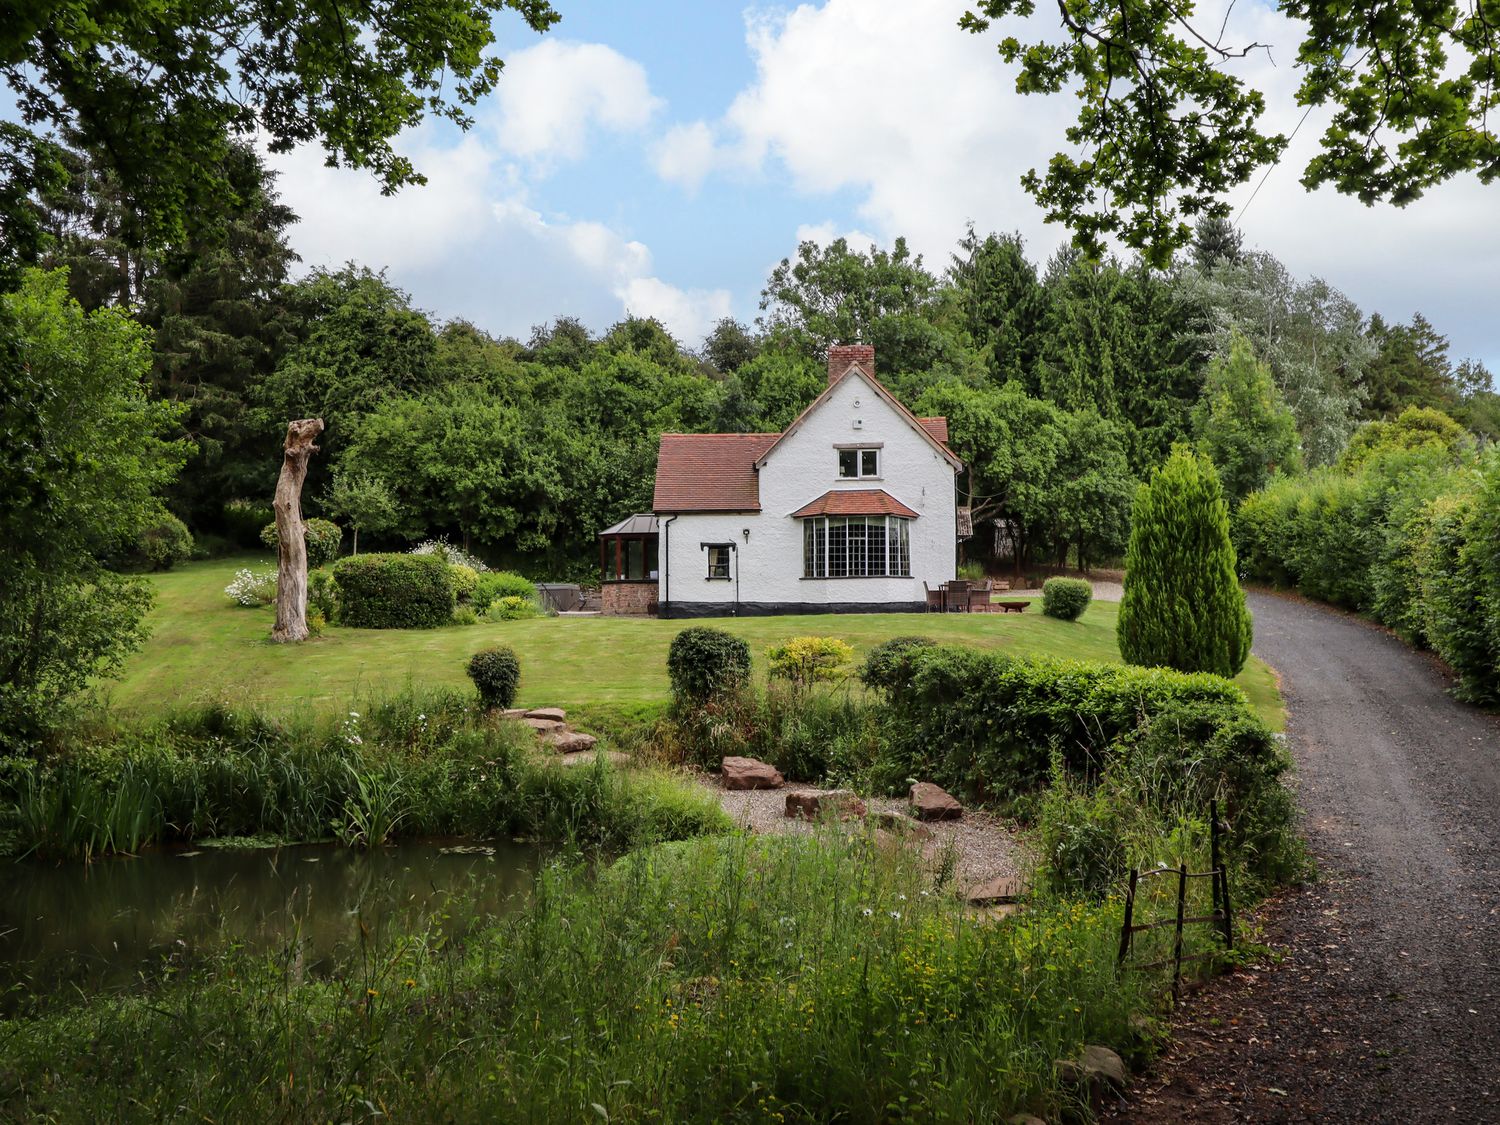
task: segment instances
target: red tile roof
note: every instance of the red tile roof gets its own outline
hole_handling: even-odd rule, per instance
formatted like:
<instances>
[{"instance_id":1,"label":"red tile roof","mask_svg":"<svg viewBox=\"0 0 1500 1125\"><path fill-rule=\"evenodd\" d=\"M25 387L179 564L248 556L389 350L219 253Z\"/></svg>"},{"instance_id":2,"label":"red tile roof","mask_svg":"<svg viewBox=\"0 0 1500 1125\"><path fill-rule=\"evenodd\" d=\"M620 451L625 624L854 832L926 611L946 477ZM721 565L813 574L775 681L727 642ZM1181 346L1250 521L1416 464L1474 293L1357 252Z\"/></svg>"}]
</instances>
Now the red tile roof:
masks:
<instances>
[{"instance_id":1,"label":"red tile roof","mask_svg":"<svg viewBox=\"0 0 1500 1125\"><path fill-rule=\"evenodd\" d=\"M946 417L925 417L916 419L922 429L935 440L945 446L949 437L948 422Z\"/></svg>"},{"instance_id":2,"label":"red tile roof","mask_svg":"<svg viewBox=\"0 0 1500 1125\"><path fill-rule=\"evenodd\" d=\"M760 511L758 481L755 464L780 434L665 434L661 435L652 509L658 513L721 511Z\"/></svg>"},{"instance_id":3,"label":"red tile roof","mask_svg":"<svg viewBox=\"0 0 1500 1125\"><path fill-rule=\"evenodd\" d=\"M791 518L802 518L818 516L871 516L888 515L909 518L918 518L918 513L901 503L885 491L878 489L841 489L830 491L793 513Z\"/></svg>"}]
</instances>

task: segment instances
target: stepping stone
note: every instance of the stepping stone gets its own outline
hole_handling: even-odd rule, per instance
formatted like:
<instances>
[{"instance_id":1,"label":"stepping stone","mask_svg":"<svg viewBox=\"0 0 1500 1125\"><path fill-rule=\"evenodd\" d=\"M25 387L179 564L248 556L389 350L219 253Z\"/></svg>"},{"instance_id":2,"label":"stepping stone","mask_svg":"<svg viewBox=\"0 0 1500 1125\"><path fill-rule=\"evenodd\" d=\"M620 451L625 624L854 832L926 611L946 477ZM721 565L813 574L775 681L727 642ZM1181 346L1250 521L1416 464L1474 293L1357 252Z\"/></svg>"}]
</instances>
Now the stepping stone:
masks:
<instances>
[{"instance_id":1,"label":"stepping stone","mask_svg":"<svg viewBox=\"0 0 1500 1125\"><path fill-rule=\"evenodd\" d=\"M920 821L936 821L962 818L963 808L959 802L940 787L930 782L917 782L912 786L908 799L912 814Z\"/></svg>"},{"instance_id":2,"label":"stepping stone","mask_svg":"<svg viewBox=\"0 0 1500 1125\"><path fill-rule=\"evenodd\" d=\"M540 735L565 730L565 725L563 721L543 718L525 717L523 721Z\"/></svg>"},{"instance_id":3,"label":"stepping stone","mask_svg":"<svg viewBox=\"0 0 1500 1125\"><path fill-rule=\"evenodd\" d=\"M1090 1095L1097 1097L1109 1089L1122 1090L1127 1077L1123 1061L1117 1053L1107 1047L1091 1045L1085 1047L1081 1056L1077 1059L1057 1061L1054 1066L1054 1072L1061 1083L1084 1088Z\"/></svg>"},{"instance_id":4,"label":"stepping stone","mask_svg":"<svg viewBox=\"0 0 1500 1125\"><path fill-rule=\"evenodd\" d=\"M724 789L734 791L769 789L779 788L784 782L782 774L769 764L752 758L736 756L728 756L723 759L721 765L721 780Z\"/></svg>"},{"instance_id":5,"label":"stepping stone","mask_svg":"<svg viewBox=\"0 0 1500 1125\"><path fill-rule=\"evenodd\" d=\"M1020 880L1011 876L996 876L990 880L971 888L966 896L969 903L975 905L1012 904L1016 902L1023 892L1024 888Z\"/></svg>"},{"instance_id":6,"label":"stepping stone","mask_svg":"<svg viewBox=\"0 0 1500 1125\"><path fill-rule=\"evenodd\" d=\"M566 718L566 713L564 709L553 707L545 707L528 710L523 712L523 717L563 722Z\"/></svg>"},{"instance_id":7,"label":"stepping stone","mask_svg":"<svg viewBox=\"0 0 1500 1125\"><path fill-rule=\"evenodd\" d=\"M525 709L517 708L510 708L501 712L502 716L507 719L520 719L525 717L526 713Z\"/></svg>"},{"instance_id":8,"label":"stepping stone","mask_svg":"<svg viewBox=\"0 0 1500 1125\"><path fill-rule=\"evenodd\" d=\"M560 754L583 753L591 751L596 747L598 740L594 735L575 731L561 730L544 735L545 740Z\"/></svg>"},{"instance_id":9,"label":"stepping stone","mask_svg":"<svg viewBox=\"0 0 1500 1125\"><path fill-rule=\"evenodd\" d=\"M826 810L829 815L842 819L865 816L866 805L853 791L847 790L822 791L794 791L786 794L785 817L817 820Z\"/></svg>"}]
</instances>

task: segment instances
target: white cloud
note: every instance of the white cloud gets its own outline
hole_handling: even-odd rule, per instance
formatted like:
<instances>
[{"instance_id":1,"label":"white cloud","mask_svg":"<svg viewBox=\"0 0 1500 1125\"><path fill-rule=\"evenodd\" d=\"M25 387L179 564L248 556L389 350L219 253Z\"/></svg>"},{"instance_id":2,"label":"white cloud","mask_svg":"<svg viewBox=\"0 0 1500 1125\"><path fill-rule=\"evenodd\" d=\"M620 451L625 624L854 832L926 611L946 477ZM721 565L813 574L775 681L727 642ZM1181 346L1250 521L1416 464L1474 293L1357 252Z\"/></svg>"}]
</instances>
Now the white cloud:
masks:
<instances>
[{"instance_id":1,"label":"white cloud","mask_svg":"<svg viewBox=\"0 0 1500 1125\"><path fill-rule=\"evenodd\" d=\"M1051 127L1058 134L1068 107L1015 96L1012 78L995 55L993 40L964 34L956 26L967 0L831 0L821 7L803 5L789 12L747 16L747 45L756 65L755 79L733 100L721 122L680 127L671 138L672 160L658 159L657 170L668 180L693 186L711 170L742 174L747 169L783 168L796 190L813 196L855 190L861 228L847 233L854 245L887 244L905 234L916 249L931 256L947 254L970 218L985 228L1024 230L1036 251L1045 255L1062 236L1056 228L1044 229L1040 214L1019 187L1020 174L1046 158L1039 145ZM846 224L808 224L798 234L820 240Z\"/></svg>"},{"instance_id":2,"label":"white cloud","mask_svg":"<svg viewBox=\"0 0 1500 1125\"><path fill-rule=\"evenodd\" d=\"M842 229L830 219L817 224L802 224L797 227L795 238L799 246L802 242L810 241L824 247L839 238L843 238L852 250L866 252L872 246L882 246L882 239L858 229Z\"/></svg>"},{"instance_id":3,"label":"white cloud","mask_svg":"<svg viewBox=\"0 0 1500 1125\"><path fill-rule=\"evenodd\" d=\"M673 125L652 147L653 165L658 175L666 181L678 184L690 193L695 193L704 179L717 163L718 159L713 131L707 123L700 121L687 124Z\"/></svg>"},{"instance_id":4,"label":"white cloud","mask_svg":"<svg viewBox=\"0 0 1500 1125\"><path fill-rule=\"evenodd\" d=\"M1068 235L1044 217L1018 184L1024 171L1045 168L1078 106L1071 96L1023 97L1014 91L1014 72L997 57L994 44L1018 24L1013 20L977 37L955 27L970 0L829 0L783 12L748 15L746 40L756 73L720 119L677 128L663 140L655 167L663 179L695 189L706 175L783 177L794 190L812 197L853 194L853 220L884 246L901 234L930 262L943 262L968 221L981 230L1021 231L1034 258L1043 259ZM1244 217L1247 242L1274 253L1302 276L1321 275L1367 308L1403 318L1420 309L1453 338L1454 355L1479 354L1500 367L1500 335L1492 316L1493 269L1500 256L1500 225L1491 222L1497 191L1466 175L1403 210L1379 204L1372 209L1326 188L1309 195L1298 181L1323 129L1315 111ZM1235 7L1225 42L1259 41L1273 46L1234 65L1253 86L1267 91L1269 125L1289 133L1303 112L1293 96L1302 72L1293 66L1302 28L1265 4ZM804 225L797 236L817 239L853 224L848 220ZM1057 21L1041 9L1017 34L1047 34ZM1225 0L1199 8L1201 25L1218 29ZM1230 196L1236 208L1249 196L1253 182Z\"/></svg>"},{"instance_id":5,"label":"white cloud","mask_svg":"<svg viewBox=\"0 0 1500 1125\"><path fill-rule=\"evenodd\" d=\"M655 277L631 278L620 290L620 296L628 312L636 316L654 317L661 321L678 340L689 347L696 346L709 332L717 321L731 314L731 296L728 290L682 290Z\"/></svg>"},{"instance_id":6,"label":"white cloud","mask_svg":"<svg viewBox=\"0 0 1500 1125\"><path fill-rule=\"evenodd\" d=\"M473 134L444 149L420 130L404 139L401 148L428 177L428 184L383 197L369 173L324 167L320 153L310 147L272 158L285 202L303 219L290 234L307 267L339 268L347 260L389 270L393 280L411 291L418 306L434 310L440 318L463 317L493 331L524 336L528 327L564 314L577 315L599 330L626 313L657 317L686 344L696 343L731 306L727 290L685 290L655 276L649 247L599 222L544 215L528 202L528 186Z\"/></svg>"},{"instance_id":7,"label":"white cloud","mask_svg":"<svg viewBox=\"0 0 1500 1125\"><path fill-rule=\"evenodd\" d=\"M512 55L497 90L498 112L494 127L503 149L516 156L540 162L576 159L583 155L594 129L631 133L644 128L663 103L651 92L645 70L636 62L601 44L550 39Z\"/></svg>"}]
</instances>

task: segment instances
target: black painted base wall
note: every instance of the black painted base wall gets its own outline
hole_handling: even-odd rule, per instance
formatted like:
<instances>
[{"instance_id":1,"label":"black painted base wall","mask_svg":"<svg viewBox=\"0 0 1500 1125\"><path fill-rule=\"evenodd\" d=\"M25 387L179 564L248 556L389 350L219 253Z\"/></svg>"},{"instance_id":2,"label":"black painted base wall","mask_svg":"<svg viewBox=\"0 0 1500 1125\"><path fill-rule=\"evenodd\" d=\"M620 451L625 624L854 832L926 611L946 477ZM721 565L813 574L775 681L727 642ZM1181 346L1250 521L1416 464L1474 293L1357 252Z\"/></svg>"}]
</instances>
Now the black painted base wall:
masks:
<instances>
[{"instance_id":1,"label":"black painted base wall","mask_svg":"<svg viewBox=\"0 0 1500 1125\"><path fill-rule=\"evenodd\" d=\"M922 613L927 609L925 601L898 603L883 602L879 603L846 602L838 603L798 603L742 602L737 604L717 602L674 602L659 605L659 617L678 619L733 616L752 617L786 615L895 613Z\"/></svg>"}]
</instances>

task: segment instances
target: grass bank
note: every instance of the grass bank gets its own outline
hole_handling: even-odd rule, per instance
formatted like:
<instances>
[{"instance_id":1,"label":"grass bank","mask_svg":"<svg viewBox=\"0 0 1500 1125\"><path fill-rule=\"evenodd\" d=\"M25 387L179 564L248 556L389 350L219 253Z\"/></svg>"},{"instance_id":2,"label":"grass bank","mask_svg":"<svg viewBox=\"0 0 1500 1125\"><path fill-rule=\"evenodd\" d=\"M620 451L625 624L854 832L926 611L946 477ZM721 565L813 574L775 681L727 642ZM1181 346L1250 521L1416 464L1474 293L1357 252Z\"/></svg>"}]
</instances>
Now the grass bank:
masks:
<instances>
[{"instance_id":1,"label":"grass bank","mask_svg":"<svg viewBox=\"0 0 1500 1125\"><path fill-rule=\"evenodd\" d=\"M9 760L0 774L0 819L11 853L63 859L137 850L149 844L228 836L263 836L296 841L334 838L352 846L375 847L405 836L524 837L618 848L727 830L729 820L699 788L661 771L612 769L604 761L563 767L550 752L539 751L530 728L481 713L471 693L430 689L370 698L333 716L308 712L292 717L219 704L180 708L149 722L84 726L70 731L61 749L40 762Z\"/></svg>"},{"instance_id":2,"label":"grass bank","mask_svg":"<svg viewBox=\"0 0 1500 1125\"><path fill-rule=\"evenodd\" d=\"M125 995L51 1007L0 1024L0 1116L60 1120L878 1121L994 1121L1024 1110L1055 1120L1080 1108L1054 1078L1053 1063L1089 1043L1111 1044L1129 1055L1142 1046L1139 1014L1156 1006L1161 980L1114 969L1121 906L1045 901L1006 923L977 921L901 855L835 831L803 839L727 838L646 850L596 878L562 866L543 872L528 907L456 948L420 932L369 946L352 963L327 977L310 978L295 955L254 957L232 952L181 977L166 976Z\"/></svg>"},{"instance_id":3,"label":"grass bank","mask_svg":"<svg viewBox=\"0 0 1500 1125\"><path fill-rule=\"evenodd\" d=\"M122 680L104 686L112 705L127 713L150 714L166 706L225 699L286 709L302 703L330 709L359 694L393 691L407 684L436 687L467 687L463 666L472 651L498 642L513 646L524 666L519 702L526 706L559 705L587 715L591 711L629 714L657 710L667 701L666 650L683 623L642 618L545 618L426 630L363 630L329 626L321 636L301 646L270 645L271 610L234 607L221 592L237 568L256 559L196 562L153 578L160 599L150 618L151 636L144 649L129 662ZM717 620L713 623L744 637L752 647L758 676L765 676L764 650L797 635L828 635L850 642L859 660L875 645L894 636L920 632L942 642L1003 650L1017 656L1048 655L1087 661L1120 662L1115 633L1118 605L1095 601L1079 622L1062 622L1033 612L997 615L821 615ZM1284 716L1272 670L1253 658L1236 682L1246 691L1256 712L1279 729Z\"/></svg>"}]
</instances>

